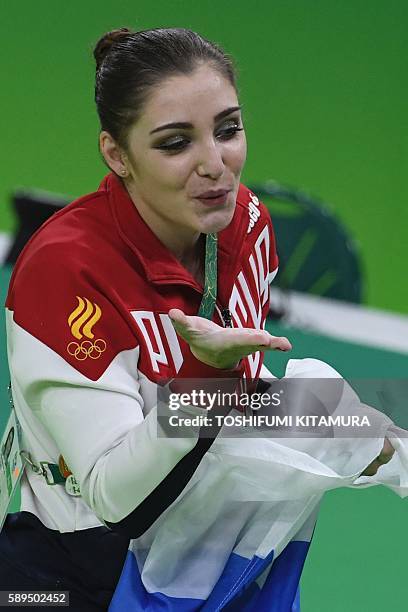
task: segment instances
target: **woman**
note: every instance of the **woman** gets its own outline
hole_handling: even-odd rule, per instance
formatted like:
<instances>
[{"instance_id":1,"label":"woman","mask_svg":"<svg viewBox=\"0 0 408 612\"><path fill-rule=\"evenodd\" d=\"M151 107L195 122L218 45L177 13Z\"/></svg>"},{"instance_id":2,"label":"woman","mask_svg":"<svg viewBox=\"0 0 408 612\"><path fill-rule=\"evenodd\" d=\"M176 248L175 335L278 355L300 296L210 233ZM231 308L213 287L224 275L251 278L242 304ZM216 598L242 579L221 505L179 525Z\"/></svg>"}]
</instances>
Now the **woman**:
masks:
<instances>
[{"instance_id":1,"label":"woman","mask_svg":"<svg viewBox=\"0 0 408 612\"><path fill-rule=\"evenodd\" d=\"M268 308L268 287L278 266L270 217L254 195L239 182L247 151L232 62L216 45L185 29L161 29L135 33L122 29L104 35L96 46L96 103L101 123L100 150L110 171L97 192L84 196L50 219L30 241L15 267L7 300L8 350L14 402L23 433L22 445L34 468L27 467L22 482L22 512L9 516L1 537L1 587L69 590L74 610L106 610L118 583L111 610L179 609L186 610L251 609L295 610L298 579L307 550L307 538L292 557L283 555L296 533L312 531L318 502L325 489L354 483L361 473L375 473L381 461L390 459L394 450L384 436L391 423L379 416L381 434L358 444L350 442L352 463L334 472L337 449L294 448L265 439L217 439L218 426L191 428L179 438L157 419L158 389L191 390L190 378L206 379L210 387L235 392L243 376L255 380L261 375L263 350L290 350L288 339L273 337L263 329ZM331 369L307 360L302 365L293 361L290 376L336 376ZM186 414L203 416L204 406L189 406ZM282 489L281 466L283 456L288 484ZM271 535L280 522L280 537L272 544ZM295 461L307 456L313 469ZM249 210L260 210L255 221ZM281 559L292 568L287 574Z\"/></svg>"}]
</instances>

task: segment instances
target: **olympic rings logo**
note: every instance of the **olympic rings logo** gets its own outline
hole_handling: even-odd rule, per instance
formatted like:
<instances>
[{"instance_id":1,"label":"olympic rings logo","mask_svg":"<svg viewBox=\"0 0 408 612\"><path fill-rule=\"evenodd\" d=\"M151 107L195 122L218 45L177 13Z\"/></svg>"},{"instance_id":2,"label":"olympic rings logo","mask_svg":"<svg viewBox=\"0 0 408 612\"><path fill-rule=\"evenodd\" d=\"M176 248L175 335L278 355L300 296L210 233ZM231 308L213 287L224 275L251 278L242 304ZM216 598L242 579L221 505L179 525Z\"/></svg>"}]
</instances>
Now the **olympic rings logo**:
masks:
<instances>
[{"instance_id":1,"label":"olympic rings logo","mask_svg":"<svg viewBox=\"0 0 408 612\"><path fill-rule=\"evenodd\" d=\"M101 355L106 349L106 342L102 339L98 339L93 342L89 340L84 340L80 344L74 341L70 342L67 347L67 351L70 355L75 357L77 360L82 361L86 360L88 357L94 360L99 359Z\"/></svg>"}]
</instances>

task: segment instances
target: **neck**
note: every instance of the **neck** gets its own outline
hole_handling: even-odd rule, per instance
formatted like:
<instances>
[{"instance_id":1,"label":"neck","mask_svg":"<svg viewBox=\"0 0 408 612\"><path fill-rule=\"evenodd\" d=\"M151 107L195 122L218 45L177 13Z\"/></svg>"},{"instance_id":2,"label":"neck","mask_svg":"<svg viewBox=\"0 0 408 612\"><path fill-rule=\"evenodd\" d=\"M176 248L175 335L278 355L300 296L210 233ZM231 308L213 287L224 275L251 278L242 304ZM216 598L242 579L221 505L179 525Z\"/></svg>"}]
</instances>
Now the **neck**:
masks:
<instances>
[{"instance_id":1,"label":"neck","mask_svg":"<svg viewBox=\"0 0 408 612\"><path fill-rule=\"evenodd\" d=\"M141 217L157 237L192 275L200 282L204 277L205 243L205 235L180 226L177 222L173 222L156 214L140 197L135 197L132 193L130 185L125 184L127 190L131 198Z\"/></svg>"},{"instance_id":2,"label":"neck","mask_svg":"<svg viewBox=\"0 0 408 612\"><path fill-rule=\"evenodd\" d=\"M200 234L199 238L196 243L194 250L180 258L181 263L200 284L204 285L205 267L205 234Z\"/></svg>"}]
</instances>

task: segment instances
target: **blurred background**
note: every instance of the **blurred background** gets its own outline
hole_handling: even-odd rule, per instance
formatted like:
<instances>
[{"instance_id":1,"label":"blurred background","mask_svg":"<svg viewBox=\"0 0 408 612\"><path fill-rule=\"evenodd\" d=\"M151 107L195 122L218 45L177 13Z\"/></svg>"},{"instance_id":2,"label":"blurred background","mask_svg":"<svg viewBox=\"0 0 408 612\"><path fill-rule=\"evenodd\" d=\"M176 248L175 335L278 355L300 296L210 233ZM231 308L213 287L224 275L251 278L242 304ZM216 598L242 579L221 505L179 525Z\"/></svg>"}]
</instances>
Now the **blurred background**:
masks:
<instances>
[{"instance_id":1,"label":"blurred background","mask_svg":"<svg viewBox=\"0 0 408 612\"><path fill-rule=\"evenodd\" d=\"M408 158L408 84L406 62L408 55L408 3L404 0L251 0L186 2L182 0L79 2L23 2L0 8L2 94L0 168L0 261L4 261L22 222L12 202L16 190L40 189L74 198L95 190L106 172L97 149L98 123L93 100L94 66L91 48L102 33L122 25L135 29L178 26L190 28L219 43L236 59L249 151L242 182L255 187L285 186L278 198L283 206L274 210L273 198L264 197L275 219L280 258L288 264L288 272L277 280L283 290L273 293L271 331L286 333L295 346L291 357L315 356L329 362L347 377L407 378L408 359L408 292L407 271L408 185L406 181ZM302 581L302 612L339 611L405 610L408 591L405 570L408 547L407 504L388 491L377 488L363 491L336 491L326 495ZM349 277L355 293L335 295L330 275L316 277L304 288L299 283L313 268L309 255L317 261L343 264L332 273ZM1 427L7 419L5 338L2 319L0 335ZM293 252L291 222L284 219L302 217L303 251L288 263ZM347 248L339 254L319 240L332 233L342 237ZM11 266L2 266L0 288L3 302ZM283 374L286 356L268 360L270 368ZM346 265L351 253L356 265L354 274ZM321 225L324 218L329 219L331 227ZM31 222L37 209L31 206Z\"/></svg>"}]
</instances>

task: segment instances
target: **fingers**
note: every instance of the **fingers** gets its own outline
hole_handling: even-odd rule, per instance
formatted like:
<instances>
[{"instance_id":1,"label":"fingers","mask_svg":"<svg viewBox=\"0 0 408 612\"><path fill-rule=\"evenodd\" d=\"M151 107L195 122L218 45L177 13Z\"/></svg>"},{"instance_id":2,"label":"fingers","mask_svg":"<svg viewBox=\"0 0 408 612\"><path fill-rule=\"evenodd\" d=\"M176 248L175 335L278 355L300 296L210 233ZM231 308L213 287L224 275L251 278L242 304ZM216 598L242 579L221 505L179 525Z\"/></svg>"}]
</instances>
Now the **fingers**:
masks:
<instances>
[{"instance_id":1,"label":"fingers","mask_svg":"<svg viewBox=\"0 0 408 612\"><path fill-rule=\"evenodd\" d=\"M376 460L382 465L388 463L392 458L395 452L394 448L389 441L388 438L385 438L383 448Z\"/></svg>"},{"instance_id":2,"label":"fingers","mask_svg":"<svg viewBox=\"0 0 408 612\"><path fill-rule=\"evenodd\" d=\"M266 347L268 349L284 351L288 351L292 349L292 346L289 340L285 337L279 337L271 336L270 334L269 343Z\"/></svg>"},{"instance_id":3,"label":"fingers","mask_svg":"<svg viewBox=\"0 0 408 612\"><path fill-rule=\"evenodd\" d=\"M247 332L246 339L248 342L248 347L253 352L259 350L263 351L266 350L275 350L288 351L292 349L292 345L286 337L279 337L273 336L266 331L258 331L251 329L244 330L239 330Z\"/></svg>"},{"instance_id":4,"label":"fingers","mask_svg":"<svg viewBox=\"0 0 408 612\"><path fill-rule=\"evenodd\" d=\"M371 476L375 475L380 467L385 464L389 462L392 458L394 454L395 450L387 438L385 438L384 443L383 449L373 462L363 471L361 475L366 476Z\"/></svg>"},{"instance_id":5,"label":"fingers","mask_svg":"<svg viewBox=\"0 0 408 612\"><path fill-rule=\"evenodd\" d=\"M381 464L377 461L375 460L367 466L367 468L359 475L362 476L374 476L377 472Z\"/></svg>"}]
</instances>

